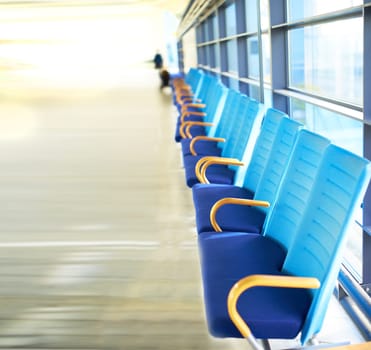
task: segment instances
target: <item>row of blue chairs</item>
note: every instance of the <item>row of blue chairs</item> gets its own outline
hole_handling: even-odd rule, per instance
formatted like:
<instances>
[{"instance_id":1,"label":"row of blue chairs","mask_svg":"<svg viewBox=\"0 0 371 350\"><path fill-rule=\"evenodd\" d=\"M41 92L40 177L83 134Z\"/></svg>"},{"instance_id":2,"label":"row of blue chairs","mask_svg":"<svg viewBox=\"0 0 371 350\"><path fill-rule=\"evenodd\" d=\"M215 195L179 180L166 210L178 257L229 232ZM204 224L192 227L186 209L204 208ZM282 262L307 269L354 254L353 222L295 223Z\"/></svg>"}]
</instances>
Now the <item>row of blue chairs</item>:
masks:
<instances>
[{"instance_id":1,"label":"row of blue chairs","mask_svg":"<svg viewBox=\"0 0 371 350\"><path fill-rule=\"evenodd\" d=\"M244 337L257 349L262 348L259 340L299 338L303 345L320 332L331 295L335 287L349 228L367 190L371 176L371 162L333 144L330 140L306 129L304 125L291 119L283 112L270 108L232 89L227 88L215 78L197 69L191 69L186 76L173 84L173 101L179 112L175 133L175 141L180 143L185 175L186 185L191 188L195 211L195 224L197 232L207 325L210 333L217 337Z\"/></svg>"}]
</instances>

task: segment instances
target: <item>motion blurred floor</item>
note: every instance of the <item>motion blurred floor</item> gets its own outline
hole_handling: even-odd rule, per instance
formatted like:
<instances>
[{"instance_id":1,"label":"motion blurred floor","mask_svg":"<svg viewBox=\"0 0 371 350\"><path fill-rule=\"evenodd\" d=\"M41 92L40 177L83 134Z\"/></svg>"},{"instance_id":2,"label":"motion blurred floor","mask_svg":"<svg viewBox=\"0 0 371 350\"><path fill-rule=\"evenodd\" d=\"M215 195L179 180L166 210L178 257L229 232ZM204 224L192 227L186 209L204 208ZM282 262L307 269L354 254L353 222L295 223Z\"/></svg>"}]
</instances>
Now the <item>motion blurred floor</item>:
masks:
<instances>
[{"instance_id":1,"label":"motion blurred floor","mask_svg":"<svg viewBox=\"0 0 371 350\"><path fill-rule=\"evenodd\" d=\"M245 340L215 339L208 335L204 316L191 193L185 186L179 151L173 140L175 115L169 92L159 90L159 78L151 66L143 64L119 74L114 84L97 87L44 87L32 78L22 82L15 76L8 89L2 82L0 113L0 276L0 348L55 349L249 349ZM345 340L362 341L351 326L334 326L333 319L326 340L330 341L342 334ZM340 323L346 317L340 312L336 318Z\"/></svg>"}]
</instances>

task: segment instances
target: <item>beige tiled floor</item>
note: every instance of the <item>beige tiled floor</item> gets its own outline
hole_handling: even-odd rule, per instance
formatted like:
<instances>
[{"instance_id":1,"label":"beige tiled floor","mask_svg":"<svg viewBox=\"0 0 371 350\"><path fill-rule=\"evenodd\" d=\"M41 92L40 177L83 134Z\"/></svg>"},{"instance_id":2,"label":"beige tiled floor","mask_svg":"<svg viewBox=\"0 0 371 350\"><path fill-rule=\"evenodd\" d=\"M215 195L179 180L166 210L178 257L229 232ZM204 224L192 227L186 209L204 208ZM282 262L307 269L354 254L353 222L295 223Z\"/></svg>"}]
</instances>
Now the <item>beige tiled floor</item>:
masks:
<instances>
[{"instance_id":1,"label":"beige tiled floor","mask_svg":"<svg viewBox=\"0 0 371 350\"><path fill-rule=\"evenodd\" d=\"M244 340L214 339L208 335L204 319L191 194L184 184L184 177L180 163L179 150L173 141L174 111L169 93L158 91L158 74L148 67L141 66L111 87L77 89L53 88L28 90L28 85L15 84L11 93L7 93L0 104L0 196L2 204L0 214L0 348L55 349L248 349ZM323 341L332 341L346 335L344 340L363 341L335 303L335 312L324 332ZM272 345L277 348L283 344L276 342Z\"/></svg>"}]
</instances>

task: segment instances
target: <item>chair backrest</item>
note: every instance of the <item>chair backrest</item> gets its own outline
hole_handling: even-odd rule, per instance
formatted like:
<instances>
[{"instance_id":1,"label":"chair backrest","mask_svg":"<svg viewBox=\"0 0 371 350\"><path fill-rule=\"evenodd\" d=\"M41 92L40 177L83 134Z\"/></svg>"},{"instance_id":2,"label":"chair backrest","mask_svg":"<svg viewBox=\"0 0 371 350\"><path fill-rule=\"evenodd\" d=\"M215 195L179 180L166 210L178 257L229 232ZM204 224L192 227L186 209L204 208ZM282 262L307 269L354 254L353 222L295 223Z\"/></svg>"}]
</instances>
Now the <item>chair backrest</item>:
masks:
<instances>
[{"instance_id":1,"label":"chair backrest","mask_svg":"<svg viewBox=\"0 0 371 350\"><path fill-rule=\"evenodd\" d=\"M226 98L218 123L216 123L211 127L208 135L211 136L226 138L227 134L228 126L230 122L230 115L233 111L240 98L241 94L237 91L233 89L226 89L228 90ZM220 146L223 147L223 143L220 143Z\"/></svg>"},{"instance_id":2,"label":"chair backrest","mask_svg":"<svg viewBox=\"0 0 371 350\"><path fill-rule=\"evenodd\" d=\"M190 86L194 96L193 99L201 99L201 91L206 87L209 82L209 78L207 78L204 82L204 78L208 76L203 72L204 71L198 69L194 69L193 71L192 69L192 75L194 75L193 81L188 85ZM188 84L187 80L186 78L186 83Z\"/></svg>"},{"instance_id":3,"label":"chair backrest","mask_svg":"<svg viewBox=\"0 0 371 350\"><path fill-rule=\"evenodd\" d=\"M208 74L203 73L194 95L195 98L200 99L202 103L206 103L208 94L210 94L210 88L212 84L216 82L215 78Z\"/></svg>"},{"instance_id":4,"label":"chair backrest","mask_svg":"<svg viewBox=\"0 0 371 350\"><path fill-rule=\"evenodd\" d=\"M272 145L272 149L254 194L254 199L267 201L271 203L271 207L256 207L262 211L268 213L274 204L278 193L280 183L287 166L298 135L298 131L302 128L303 124L288 118L283 118L277 131L277 134Z\"/></svg>"},{"instance_id":5,"label":"chair backrest","mask_svg":"<svg viewBox=\"0 0 371 350\"><path fill-rule=\"evenodd\" d=\"M197 88L198 83L203 73L202 71L194 67L191 67L185 77L185 81L191 88L193 92L195 92Z\"/></svg>"},{"instance_id":6,"label":"chair backrest","mask_svg":"<svg viewBox=\"0 0 371 350\"><path fill-rule=\"evenodd\" d=\"M233 157L243 161L247 165L237 167L237 166L230 167L236 171L235 179L235 183L242 183L245 169L249 163L251 155L252 150L255 145L257 135L261 125L264 114L264 105L254 99L250 99L246 110L243 116L243 121L239 129L236 129L237 135L233 144L233 148L232 152Z\"/></svg>"},{"instance_id":7,"label":"chair backrest","mask_svg":"<svg viewBox=\"0 0 371 350\"><path fill-rule=\"evenodd\" d=\"M263 234L279 242L288 251L291 244L294 238L304 212L308 204L308 198L313 187L314 181L319 170L325 151L330 144L330 140L307 130L300 130L292 153L284 175L282 179L275 203L273 207L270 211L265 221L263 229Z\"/></svg>"},{"instance_id":8,"label":"chair backrest","mask_svg":"<svg viewBox=\"0 0 371 350\"><path fill-rule=\"evenodd\" d=\"M249 160L244 170L244 176L241 185L245 188L254 193L255 191L272 149L272 145L277 134L277 131L283 118L287 118L288 116L282 112L271 108L268 108L262 122L261 127ZM239 185L236 181L235 185Z\"/></svg>"},{"instance_id":9,"label":"chair backrest","mask_svg":"<svg viewBox=\"0 0 371 350\"><path fill-rule=\"evenodd\" d=\"M246 114L250 100L250 98L243 94L241 94L236 107L235 118L229 122L225 131L225 135L226 141L224 144L222 152L222 156L227 157L234 157L233 151L235 144L238 140L238 136L239 130L243 127L245 122L249 118L246 118Z\"/></svg>"},{"instance_id":10,"label":"chair backrest","mask_svg":"<svg viewBox=\"0 0 371 350\"><path fill-rule=\"evenodd\" d=\"M294 239L290 247L282 269L286 273L297 276L316 277L321 283L321 288L313 291L314 297L301 334L301 340L303 344L321 329L326 310L337 279L342 259L344 246L346 242L346 236L354 219L354 214L361 204L371 178L371 165L369 161L334 145L330 145L326 150L319 170L314 181L313 190L308 199L308 203Z\"/></svg>"},{"instance_id":11,"label":"chair backrest","mask_svg":"<svg viewBox=\"0 0 371 350\"><path fill-rule=\"evenodd\" d=\"M211 122L214 124L218 124L226 99L228 89L219 81L214 81L209 89L209 93L207 97L206 106L205 111L206 115L203 120L206 122ZM212 126L205 126L206 132L209 136Z\"/></svg>"}]
</instances>

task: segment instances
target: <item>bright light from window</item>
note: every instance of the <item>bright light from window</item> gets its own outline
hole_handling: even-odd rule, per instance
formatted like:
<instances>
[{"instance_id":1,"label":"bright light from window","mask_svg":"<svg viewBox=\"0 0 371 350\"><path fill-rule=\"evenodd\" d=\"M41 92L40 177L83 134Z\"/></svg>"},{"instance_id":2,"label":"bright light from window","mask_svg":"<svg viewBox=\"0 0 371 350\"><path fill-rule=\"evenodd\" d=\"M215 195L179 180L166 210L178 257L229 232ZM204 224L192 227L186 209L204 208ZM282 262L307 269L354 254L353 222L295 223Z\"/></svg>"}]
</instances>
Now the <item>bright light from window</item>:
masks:
<instances>
[{"instance_id":1,"label":"bright light from window","mask_svg":"<svg viewBox=\"0 0 371 350\"><path fill-rule=\"evenodd\" d=\"M122 72L131 65L151 60L155 51L163 49L164 35L163 12L148 5L140 10L129 6L112 6L65 8L61 7L53 8L2 9L0 16L0 70L12 70L12 80L17 76L31 80L35 79L34 84L53 82L83 85L111 83L120 78ZM14 70L18 71L15 76Z\"/></svg>"}]
</instances>

